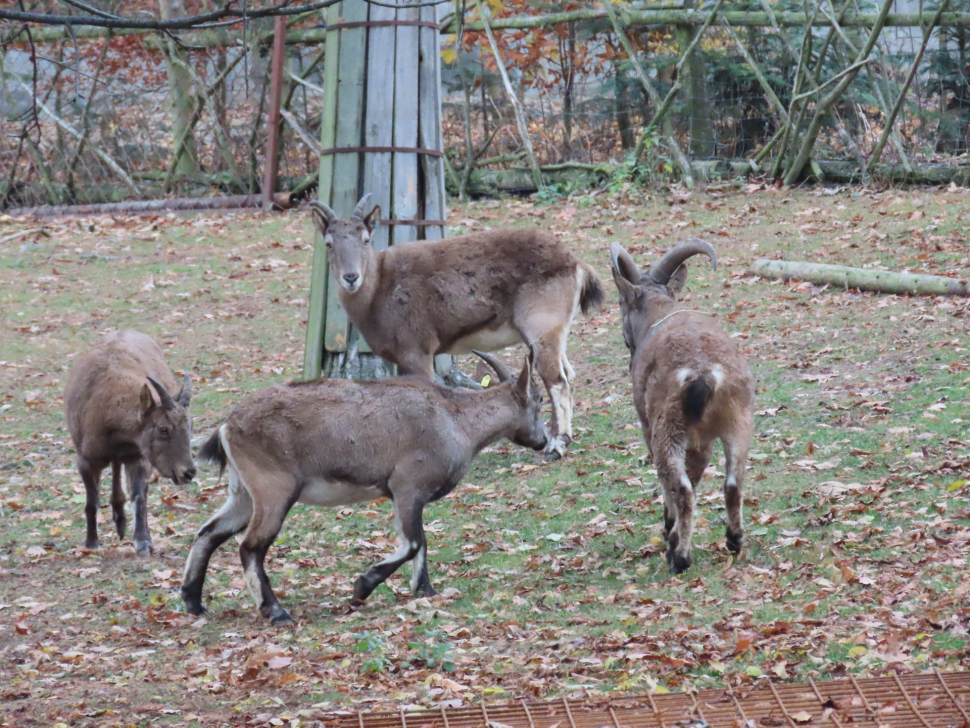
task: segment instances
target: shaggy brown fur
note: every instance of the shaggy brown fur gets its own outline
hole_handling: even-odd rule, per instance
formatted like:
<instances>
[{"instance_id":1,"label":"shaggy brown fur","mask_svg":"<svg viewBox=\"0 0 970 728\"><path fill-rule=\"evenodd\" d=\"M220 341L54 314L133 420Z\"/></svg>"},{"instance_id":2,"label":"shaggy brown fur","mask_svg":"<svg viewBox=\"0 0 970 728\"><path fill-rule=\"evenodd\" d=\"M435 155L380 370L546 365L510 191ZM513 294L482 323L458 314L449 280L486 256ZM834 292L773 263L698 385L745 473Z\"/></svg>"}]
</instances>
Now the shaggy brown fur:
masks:
<instances>
[{"instance_id":1,"label":"shaggy brown fur","mask_svg":"<svg viewBox=\"0 0 970 728\"><path fill-rule=\"evenodd\" d=\"M548 439L541 417L541 390L531 382L531 365L528 360L517 380L499 361L489 358L504 383L478 392L450 389L417 377L402 377L370 382L328 380L264 388L239 405L200 451L200 458L217 461L229 470L229 500L200 530L186 565L182 594L188 613L203 613L202 588L210 555L233 534L246 530L240 549L247 584L263 616L278 624L291 618L279 604L263 569L264 557L294 502L333 507L385 497L392 499L401 542L397 552L372 568L355 582L353 603L357 605L406 561L415 559L411 591L435 595L428 575L422 507L447 495L461 480L479 450L502 437L540 451Z\"/></svg>"},{"instance_id":2,"label":"shaggy brown fur","mask_svg":"<svg viewBox=\"0 0 970 728\"><path fill-rule=\"evenodd\" d=\"M66 419L78 453L78 468L86 488L87 548L99 546L96 520L99 507L99 485L102 472L110 464L112 468L112 503L113 516L119 538L124 537L126 527L125 496L121 481L122 465L127 473L135 523L134 543L138 554L145 556L151 554L152 545L147 523L147 478L153 467L177 484L190 482L196 473L190 450L190 422L187 410L191 394L191 380L186 373L181 389L174 398L170 394L178 386L158 346L149 336L133 331L123 331L107 335L79 359L69 374L65 394Z\"/></svg>"},{"instance_id":3,"label":"shaggy brown fur","mask_svg":"<svg viewBox=\"0 0 970 728\"><path fill-rule=\"evenodd\" d=\"M631 371L634 398L646 441L664 490L668 566L676 574L690 567L695 490L711 458L714 440L721 439L726 459L725 497L727 512L727 548L737 553L741 547L743 530L741 508L741 497L747 454L752 438L754 385L748 365L736 346L709 315L689 310L676 302L686 279L685 259L696 253L707 253L716 265L713 248L702 241L688 241L669 251L650 271L642 273L618 242L611 247L614 280L619 290L625 340L631 352Z\"/></svg>"},{"instance_id":4,"label":"shaggy brown fur","mask_svg":"<svg viewBox=\"0 0 970 728\"><path fill-rule=\"evenodd\" d=\"M334 281L339 284L339 298L350 319L376 354L397 365L400 373L432 377L434 356L443 353L464 354L475 350L492 351L524 341L535 354L536 368L548 391L552 405L551 436L547 452L561 457L571 440L572 401L569 381L574 373L566 356L566 342L572 320L579 310L586 314L601 303L603 291L591 268L577 259L555 236L538 230L516 229L495 230L442 240L414 242L379 251L370 246L370 236L381 215L379 206L363 217L364 197L355 216L341 220L320 202L312 205L314 221L326 243Z\"/></svg>"}]
</instances>

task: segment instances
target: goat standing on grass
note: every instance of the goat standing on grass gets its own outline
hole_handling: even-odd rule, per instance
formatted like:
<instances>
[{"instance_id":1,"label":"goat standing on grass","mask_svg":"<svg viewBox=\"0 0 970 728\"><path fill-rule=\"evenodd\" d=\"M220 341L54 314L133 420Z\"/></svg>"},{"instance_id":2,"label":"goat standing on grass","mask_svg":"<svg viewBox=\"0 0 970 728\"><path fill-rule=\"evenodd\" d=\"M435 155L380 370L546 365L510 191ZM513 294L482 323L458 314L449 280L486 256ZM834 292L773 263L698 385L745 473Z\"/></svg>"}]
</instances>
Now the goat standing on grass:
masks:
<instances>
[{"instance_id":1,"label":"goat standing on grass","mask_svg":"<svg viewBox=\"0 0 970 728\"><path fill-rule=\"evenodd\" d=\"M135 523L134 544L138 555L149 556L153 548L147 522L147 479L153 467L177 484L190 483L196 472L190 449L190 423L188 408L191 395L191 378L185 373L181 389L173 399L170 393L176 386L176 381L164 360L162 351L150 337L134 331L123 331L108 335L80 358L69 373L65 394L66 418L77 452L78 468L86 489L87 548L98 548L97 516L99 509L99 488L102 471L110 464L112 468L112 505L113 517L119 538L124 538L126 528L125 495L121 480L122 465L127 475Z\"/></svg>"},{"instance_id":2,"label":"goat standing on grass","mask_svg":"<svg viewBox=\"0 0 970 728\"><path fill-rule=\"evenodd\" d=\"M571 439L572 400L569 381L576 375L565 354L570 324L579 310L585 314L600 304L604 292L594 273L551 234L535 230L511 229L490 231L437 241L419 241L375 251L369 242L381 215L379 205L364 215L369 195L363 196L350 219L342 220L322 202L311 202L312 218L327 246L329 263L341 300L350 320L376 354L397 365L399 373L432 378L435 354L467 354L475 350L493 351L524 341L535 355L535 367L550 396L552 411L547 457L562 457Z\"/></svg>"},{"instance_id":3,"label":"goat standing on grass","mask_svg":"<svg viewBox=\"0 0 970 728\"><path fill-rule=\"evenodd\" d=\"M229 499L200 530L187 560L181 595L189 614L203 614L202 589L210 555L231 536L245 530L240 552L246 583L262 615L278 625L292 619L278 602L264 570L264 557L277 535L288 512L295 503L335 507L386 497L392 499L400 544L395 552L355 580L352 604L359 605L405 562L414 559L411 592L434 595L426 563L427 544L422 521L423 506L445 496L460 482L478 451L501 438L540 451L549 439L541 418L542 393L531 381L531 357L517 379L498 359L479 353L495 369L502 384L477 392L454 390L421 378L403 377L367 382L322 379L312 382L273 386L260 390L237 407L200 450L200 457L229 469Z\"/></svg>"},{"instance_id":4,"label":"goat standing on grass","mask_svg":"<svg viewBox=\"0 0 970 728\"><path fill-rule=\"evenodd\" d=\"M644 435L664 490L664 516L668 566L673 573L682 573L691 565L691 543L694 519L695 490L711 458L714 440L720 439L725 451L726 471L724 490L727 513L726 543L729 551L740 552L742 541L742 490L747 454L752 440L754 387L747 363L734 344L708 315L685 308L676 302L688 275L684 261L696 254L706 254L716 269L716 256L713 247L705 241L690 238L671 249L647 272L640 272L628 252L616 241L611 247L614 280L619 291L624 340L630 351L633 392Z\"/></svg>"}]
</instances>

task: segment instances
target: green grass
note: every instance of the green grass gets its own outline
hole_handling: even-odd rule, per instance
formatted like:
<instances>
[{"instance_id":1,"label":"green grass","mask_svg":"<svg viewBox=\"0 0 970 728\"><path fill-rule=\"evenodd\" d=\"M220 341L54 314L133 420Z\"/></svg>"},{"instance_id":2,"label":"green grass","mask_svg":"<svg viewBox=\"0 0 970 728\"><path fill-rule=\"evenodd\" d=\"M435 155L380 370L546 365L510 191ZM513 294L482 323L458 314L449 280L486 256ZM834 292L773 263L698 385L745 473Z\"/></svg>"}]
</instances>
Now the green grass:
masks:
<instances>
[{"instance_id":1,"label":"green grass","mask_svg":"<svg viewBox=\"0 0 970 728\"><path fill-rule=\"evenodd\" d=\"M882 296L757 280L745 270L760 255L967 275L966 196L962 191L696 192L688 203L659 195L635 200L600 196L539 206L516 200L477 203L452 210L453 233L502 224L541 225L554 231L596 269L610 291L608 306L572 329L576 439L565 462L537 465L532 454L502 442L483 452L453 495L426 508L432 580L443 597L411 601L408 566L377 590L360 613L347 610L353 578L394 547L388 502L330 510L295 507L266 563L270 579L300 626L282 631L265 626L247 595L232 540L213 559L205 589L211 614L202 621L180 614L179 578L195 529L222 503L224 488L210 469L186 490L163 481L151 485L150 512L157 554L145 562L112 534L106 503L100 553L83 553L83 494L62 412L62 389L73 358L107 328L134 327L157 338L174 370L191 370L196 382L192 406L197 444L247 391L300 376L307 309L311 230L306 216L98 219L52 223L38 246L20 253L23 238L0 250L0 504L4 508L0 552L0 720L14 704L43 724L202 724L263 716L312 721L325 709L433 704L442 701L711 686L757 681L958 667L967 660L967 592L962 584L970 538L969 470L965 301ZM758 384L756 430L745 490L746 547L739 558L725 552L721 480L712 472L700 487L692 569L680 579L668 576L662 552L662 505L631 400L628 366L608 269L608 245L619 239L644 266L675 240L690 234L715 243L721 264L715 273L699 259L690 266L689 305L716 315L747 355Z\"/></svg>"}]
</instances>

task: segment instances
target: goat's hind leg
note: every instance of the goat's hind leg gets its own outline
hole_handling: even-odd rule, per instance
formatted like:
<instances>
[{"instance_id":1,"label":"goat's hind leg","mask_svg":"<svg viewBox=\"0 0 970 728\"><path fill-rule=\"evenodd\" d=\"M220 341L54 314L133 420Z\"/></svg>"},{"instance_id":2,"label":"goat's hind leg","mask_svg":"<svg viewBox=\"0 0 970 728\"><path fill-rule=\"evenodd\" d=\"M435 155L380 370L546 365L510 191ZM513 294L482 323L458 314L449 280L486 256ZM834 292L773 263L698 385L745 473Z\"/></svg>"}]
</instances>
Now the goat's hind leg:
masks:
<instances>
[{"instance_id":1,"label":"goat's hind leg","mask_svg":"<svg viewBox=\"0 0 970 728\"><path fill-rule=\"evenodd\" d=\"M542 336L534 347L535 355L535 367L545 386L549 395L552 412L550 427L550 437L546 449L546 459L555 460L565 456L566 450L572 439L571 421L572 417L572 401L569 380L567 373L571 369L565 356L565 347L567 332L557 329Z\"/></svg>"},{"instance_id":2,"label":"goat's hind leg","mask_svg":"<svg viewBox=\"0 0 970 728\"><path fill-rule=\"evenodd\" d=\"M748 445L742 441L737 441L725 437L722 441L725 450L726 474L724 485L724 492L727 515L726 544L729 551L739 553L743 543L742 492L747 456Z\"/></svg>"},{"instance_id":3,"label":"goat's hind leg","mask_svg":"<svg viewBox=\"0 0 970 728\"><path fill-rule=\"evenodd\" d=\"M669 570L675 574L684 573L691 565L691 548L694 514L694 490L685 468L685 454L682 448L668 446L665 452L661 452L661 448L654 448L654 452L658 454L657 463L658 477L663 484L665 501L665 522L669 523L670 516L673 516L673 524L669 529L666 556Z\"/></svg>"},{"instance_id":4,"label":"goat's hind leg","mask_svg":"<svg viewBox=\"0 0 970 728\"><path fill-rule=\"evenodd\" d=\"M395 522L401 542L394 553L368 570L355 581L352 606L360 606L378 586L394 573L406 562L418 556L422 557L414 566L414 573L411 586L414 593L421 589L431 596L436 593L431 585L427 572L426 557L426 545L422 517L424 503L415 493L394 495Z\"/></svg>"},{"instance_id":5,"label":"goat's hind leg","mask_svg":"<svg viewBox=\"0 0 970 728\"><path fill-rule=\"evenodd\" d=\"M246 490L239 486L238 479L234 471L230 469L229 498L216 514L206 522L198 532L186 563L181 592L187 613L197 615L207 613L202 601L202 591L208 565L212 554L229 538L245 529L253 515L253 507L251 498Z\"/></svg>"}]
</instances>

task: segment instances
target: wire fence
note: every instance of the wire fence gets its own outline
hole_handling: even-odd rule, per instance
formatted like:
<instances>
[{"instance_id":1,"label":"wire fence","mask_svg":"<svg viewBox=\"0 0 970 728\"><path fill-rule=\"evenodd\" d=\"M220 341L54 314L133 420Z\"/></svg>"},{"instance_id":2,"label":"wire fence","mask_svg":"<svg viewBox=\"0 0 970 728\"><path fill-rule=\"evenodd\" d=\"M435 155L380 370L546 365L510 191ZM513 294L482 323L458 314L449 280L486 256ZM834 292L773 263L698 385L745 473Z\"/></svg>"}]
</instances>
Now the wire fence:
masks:
<instances>
[{"instance_id":1,"label":"wire fence","mask_svg":"<svg viewBox=\"0 0 970 728\"><path fill-rule=\"evenodd\" d=\"M695 162L759 160L749 171L770 174L787 114L821 115L812 161L845 163L844 168L824 167L827 176L863 178L923 42L922 28L885 27L868 58L832 106L821 113L820 100L853 66L870 30L865 27L733 27L721 22L705 28L693 62L679 63L689 37L676 25L641 25L627 29L635 59L628 58L614 28L601 18L516 31L497 30L517 98L523 106L538 162L550 171L547 183L567 187L583 174L606 179L625 167L646 178L678 176L672 140ZM27 34L0 24L0 204L9 207L258 193L265 156L271 32L254 22L242 33L201 36L201 44L186 47L159 35L134 34L76 38L59 29ZM904 170L907 182L961 181L970 145L970 87L967 28L960 26L933 30L881 154L883 169ZM459 33L442 32L444 137L452 192L463 188L463 176L524 167L523 146L509 97L483 33L469 28ZM308 194L316 177L324 60L323 24L317 15L292 27L284 79L279 188ZM658 109L638 74L644 74L662 99L680 86L668 113L672 133L668 137L659 123L644 133ZM815 77L795 84L801 66L815 69Z\"/></svg>"}]
</instances>

